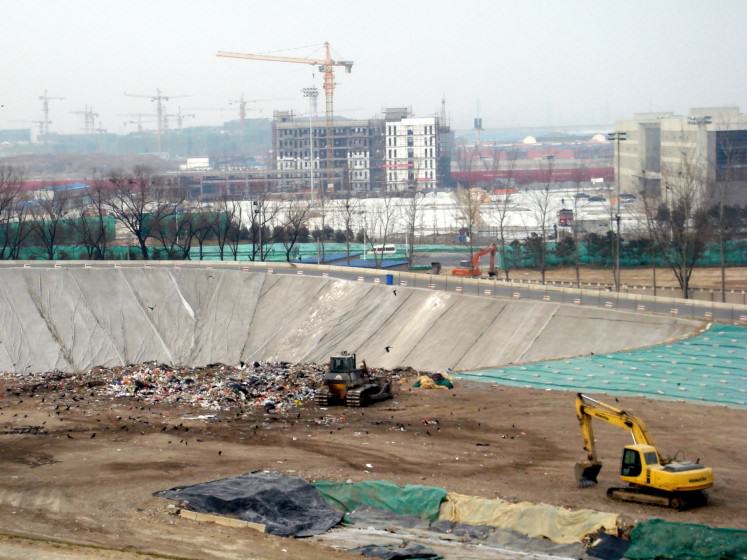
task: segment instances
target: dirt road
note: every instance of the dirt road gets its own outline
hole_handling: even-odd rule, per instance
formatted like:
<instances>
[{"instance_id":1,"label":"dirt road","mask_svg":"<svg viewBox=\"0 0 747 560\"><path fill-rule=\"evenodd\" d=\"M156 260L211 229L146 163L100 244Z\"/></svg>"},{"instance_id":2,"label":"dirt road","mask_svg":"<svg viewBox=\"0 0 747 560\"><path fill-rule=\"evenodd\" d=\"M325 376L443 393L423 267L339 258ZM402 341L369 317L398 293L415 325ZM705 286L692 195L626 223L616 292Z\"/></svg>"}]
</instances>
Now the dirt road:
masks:
<instances>
[{"instance_id":1,"label":"dirt road","mask_svg":"<svg viewBox=\"0 0 747 560\"><path fill-rule=\"evenodd\" d=\"M581 440L574 413L573 394L499 387L485 384L460 384L452 392L403 389L395 399L367 409L320 409L310 404L284 417L255 413L238 416L220 415L212 421L186 419L205 412L191 408L145 406L132 399L107 400L83 391L74 394L20 389L7 379L0 382L0 558L247 558L344 558L349 556L307 541L277 538L246 530L204 525L177 517L167 501L151 496L157 490L266 468L310 479L362 480L385 479L403 483L433 484L463 493L620 512L639 519L655 516L672 520L747 528L747 481L743 478L747 452L742 444L747 438L747 411L672 402L627 398L616 404L642 416L665 454L682 451L714 468L716 479L709 507L681 513L657 508L609 502L604 489L614 483L622 446L629 442L629 435L604 425L595 428L604 466L598 487L579 491L572 478L573 464L582 457Z\"/></svg>"}]
</instances>

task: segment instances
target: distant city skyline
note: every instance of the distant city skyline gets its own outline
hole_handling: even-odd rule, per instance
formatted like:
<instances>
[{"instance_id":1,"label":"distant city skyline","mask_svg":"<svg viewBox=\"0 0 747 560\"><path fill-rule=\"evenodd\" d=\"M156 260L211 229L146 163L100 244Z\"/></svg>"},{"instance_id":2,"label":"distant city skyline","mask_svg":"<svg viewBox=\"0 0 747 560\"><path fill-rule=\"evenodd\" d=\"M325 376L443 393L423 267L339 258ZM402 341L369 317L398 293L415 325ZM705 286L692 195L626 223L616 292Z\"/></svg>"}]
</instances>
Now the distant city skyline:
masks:
<instances>
[{"instance_id":1,"label":"distant city skyline","mask_svg":"<svg viewBox=\"0 0 747 560\"><path fill-rule=\"evenodd\" d=\"M309 109L300 89L322 83L318 70L312 66L216 58L216 51L273 52L295 56L321 56L323 40L331 42L335 57L354 61L351 75L337 71L336 114L354 117L374 116L387 106L410 106L418 116L438 114L443 96L453 127L466 130L479 113L486 128L580 124L608 124L637 112L663 110L685 113L690 106L747 105L747 76L739 62L747 46L741 23L747 18L747 3L740 0L589 1L585 0L515 2L476 0L456 4L442 0L402 2L391 0L345 2L341 0L256 2L218 0L209 4L198 0L106 2L87 0L4 0L2 13L4 32L0 36L2 85L0 128L36 127L31 121L42 120L42 92L66 99L50 101L50 132L83 132L84 116L73 113L89 105L100 117L95 124L116 133L136 129L123 114L156 112L150 100L124 96L125 92L142 95L189 95L166 104L168 113L195 113L183 126L215 124L238 117L238 107L227 103L243 94L248 99L284 99L253 104L247 117L272 117L272 109L290 109L302 114ZM324 101L321 93L318 110L323 113ZM315 47L287 50L312 43Z\"/></svg>"}]
</instances>

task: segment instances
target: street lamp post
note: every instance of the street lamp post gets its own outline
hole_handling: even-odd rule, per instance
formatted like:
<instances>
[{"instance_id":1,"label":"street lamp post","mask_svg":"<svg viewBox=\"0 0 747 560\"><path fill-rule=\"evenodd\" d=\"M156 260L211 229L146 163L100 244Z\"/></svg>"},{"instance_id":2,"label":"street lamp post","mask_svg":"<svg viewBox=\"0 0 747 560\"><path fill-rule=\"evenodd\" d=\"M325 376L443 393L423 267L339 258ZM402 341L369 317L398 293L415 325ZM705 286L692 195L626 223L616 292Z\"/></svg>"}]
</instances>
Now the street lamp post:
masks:
<instances>
[{"instance_id":1,"label":"street lamp post","mask_svg":"<svg viewBox=\"0 0 747 560\"><path fill-rule=\"evenodd\" d=\"M309 99L309 167L310 197L313 203L314 185L314 152L313 129L313 121L314 109L316 106L316 100L319 94L318 88L314 87L307 87L302 89L303 96ZM320 265L320 248L319 243L323 242L324 228L324 224L322 223L321 237L317 241L317 265ZM324 220L322 215L322 221Z\"/></svg>"},{"instance_id":2,"label":"street lamp post","mask_svg":"<svg viewBox=\"0 0 747 560\"><path fill-rule=\"evenodd\" d=\"M620 142L627 140L627 133L618 131L607 134L607 140L616 142L616 172L615 176L616 190L616 217L615 215L616 227L615 258L615 275L614 275L616 291L620 292L620 228L621 216L620 193Z\"/></svg>"}]
</instances>

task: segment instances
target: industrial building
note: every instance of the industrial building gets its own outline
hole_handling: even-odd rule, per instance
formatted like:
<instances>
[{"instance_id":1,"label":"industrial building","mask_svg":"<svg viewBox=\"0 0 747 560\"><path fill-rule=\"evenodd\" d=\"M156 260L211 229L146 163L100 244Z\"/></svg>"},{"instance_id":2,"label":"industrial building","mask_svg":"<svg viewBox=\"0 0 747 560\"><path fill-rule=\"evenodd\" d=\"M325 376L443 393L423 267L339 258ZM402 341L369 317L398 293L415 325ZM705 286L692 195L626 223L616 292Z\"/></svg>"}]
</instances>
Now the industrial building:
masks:
<instances>
[{"instance_id":1,"label":"industrial building","mask_svg":"<svg viewBox=\"0 0 747 560\"><path fill-rule=\"evenodd\" d=\"M279 190L294 191L354 192L422 190L449 185L451 131L436 117L413 117L407 108L384 109L383 117L368 119L347 119L337 116L328 128L326 119L299 117L288 111L275 111L272 127L273 164L280 180ZM332 150L328 152L328 142L332 142ZM326 136L329 129L332 135L331 140Z\"/></svg>"},{"instance_id":2,"label":"industrial building","mask_svg":"<svg viewBox=\"0 0 747 560\"><path fill-rule=\"evenodd\" d=\"M686 117L669 112L635 114L632 119L617 122L615 131L625 133L626 138L619 143L620 191L635 194L643 191L658 196L666 186L668 178L682 172L686 165L691 173L696 173L698 181L708 188L707 192L711 195L716 187L727 185L723 190L728 203L742 204L747 202L747 115L741 114L738 107L691 108Z\"/></svg>"}]
</instances>

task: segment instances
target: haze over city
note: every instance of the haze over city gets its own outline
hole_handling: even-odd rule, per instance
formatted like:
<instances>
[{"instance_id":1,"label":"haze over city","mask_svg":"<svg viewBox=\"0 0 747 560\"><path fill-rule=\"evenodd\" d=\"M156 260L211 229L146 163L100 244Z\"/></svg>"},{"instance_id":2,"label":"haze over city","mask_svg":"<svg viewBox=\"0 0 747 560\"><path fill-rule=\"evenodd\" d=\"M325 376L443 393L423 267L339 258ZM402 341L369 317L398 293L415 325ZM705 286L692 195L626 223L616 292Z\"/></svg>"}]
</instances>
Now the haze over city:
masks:
<instances>
[{"instance_id":1,"label":"haze over city","mask_svg":"<svg viewBox=\"0 0 747 560\"><path fill-rule=\"evenodd\" d=\"M21 127L16 121L41 119L41 94L66 98L52 103L50 131L68 133L81 131L81 117L71 113L87 105L99 112L101 126L114 133L127 130L119 114L152 112L149 100L127 97L123 93L189 95L171 102L169 107L226 107L232 97L283 100L256 104L252 117L271 117L273 109L309 110L299 90L322 80L314 67L216 58L217 50L309 56L322 56L322 41L330 41L335 58L355 61L351 74L337 73L336 114L367 118L387 106L411 106L416 114L436 114L444 97L453 129L469 128L479 109L485 127L575 124L608 124L638 111L686 111L689 106L747 105L747 76L739 64L747 44L741 25L747 16L747 3L737 0L712 2L667 0L530 2L480 1L463 2L327 1L322 2L160 1L101 2L82 0L60 2L7 0L3 2L0 71L3 77L0 128ZM229 117L215 112L197 111L190 125L215 124Z\"/></svg>"}]
</instances>

